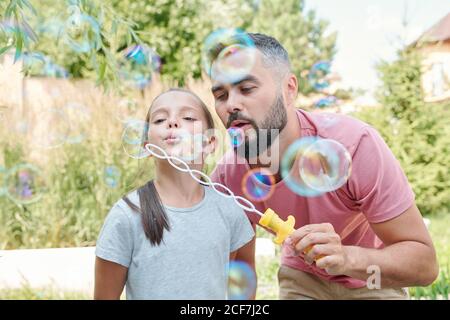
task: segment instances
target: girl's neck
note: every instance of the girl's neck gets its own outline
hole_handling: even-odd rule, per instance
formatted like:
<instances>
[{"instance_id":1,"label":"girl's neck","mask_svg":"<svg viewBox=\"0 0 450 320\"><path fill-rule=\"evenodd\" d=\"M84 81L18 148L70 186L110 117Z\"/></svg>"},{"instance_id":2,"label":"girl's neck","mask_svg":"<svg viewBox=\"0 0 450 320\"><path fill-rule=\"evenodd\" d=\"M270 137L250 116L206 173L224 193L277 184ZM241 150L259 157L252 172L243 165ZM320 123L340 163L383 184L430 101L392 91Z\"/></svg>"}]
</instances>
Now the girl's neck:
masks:
<instances>
[{"instance_id":1,"label":"girl's neck","mask_svg":"<svg viewBox=\"0 0 450 320\"><path fill-rule=\"evenodd\" d=\"M201 201L204 196L204 187L201 185L191 177L189 173L179 171L170 165L167 161L163 160L164 161L157 161L156 166L156 176L154 180L156 188L163 204L168 206L180 208L191 207ZM201 165L192 165L191 169L201 170Z\"/></svg>"}]
</instances>

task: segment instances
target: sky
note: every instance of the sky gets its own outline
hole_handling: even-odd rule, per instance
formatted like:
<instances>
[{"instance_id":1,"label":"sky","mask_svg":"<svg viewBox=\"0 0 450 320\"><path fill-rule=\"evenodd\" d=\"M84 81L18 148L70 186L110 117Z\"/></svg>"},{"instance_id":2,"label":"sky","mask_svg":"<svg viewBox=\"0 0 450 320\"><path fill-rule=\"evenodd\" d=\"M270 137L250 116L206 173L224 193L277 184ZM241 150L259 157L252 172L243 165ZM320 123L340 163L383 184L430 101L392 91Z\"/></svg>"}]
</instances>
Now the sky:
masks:
<instances>
[{"instance_id":1,"label":"sky","mask_svg":"<svg viewBox=\"0 0 450 320\"><path fill-rule=\"evenodd\" d=\"M392 61L396 56L396 50L404 43L410 43L415 40L425 31L450 12L450 0L306 0L305 10L314 9L319 18L329 21L328 32L337 31L338 35L337 42L337 53L332 62L332 69L341 75L343 87L363 88L367 91L366 97L369 101L373 99L373 93L379 82L375 66L378 61L383 60ZM403 20L407 21L407 27L403 27Z\"/></svg>"}]
</instances>

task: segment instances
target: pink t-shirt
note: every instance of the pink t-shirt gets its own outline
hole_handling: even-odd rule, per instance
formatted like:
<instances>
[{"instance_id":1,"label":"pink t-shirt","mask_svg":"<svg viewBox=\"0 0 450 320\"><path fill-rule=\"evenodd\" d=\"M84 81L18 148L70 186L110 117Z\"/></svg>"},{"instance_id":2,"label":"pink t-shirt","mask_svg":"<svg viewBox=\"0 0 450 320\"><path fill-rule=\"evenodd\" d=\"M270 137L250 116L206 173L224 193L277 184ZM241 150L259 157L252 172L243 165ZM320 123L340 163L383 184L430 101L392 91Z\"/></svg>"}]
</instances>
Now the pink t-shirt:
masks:
<instances>
[{"instance_id":1,"label":"pink t-shirt","mask_svg":"<svg viewBox=\"0 0 450 320\"><path fill-rule=\"evenodd\" d=\"M336 231L341 237L343 245L350 245L371 248L382 248L383 244L370 227L370 223L380 223L397 217L414 203L414 194L398 161L377 131L369 125L352 117L339 114L321 113L310 113L299 109L297 113L302 136L316 136L337 141L347 149L352 158L352 170L348 181L339 189L314 197L304 197L296 194L287 187L283 180L277 183L270 198L262 202L252 202L259 211L263 212L268 208L272 208L284 221L289 214L296 218L296 229L308 224L331 223ZM224 184L237 195L245 197L242 187L242 179L250 167L241 157L238 162L234 150L229 150L219 162L211 177L213 181ZM308 265L300 258L288 253L288 248L284 246L282 250L281 264L314 274L326 280L340 283L349 288L358 288L367 285L364 281L345 276L332 276L314 265ZM246 212L253 224L259 222L259 216L252 212Z\"/></svg>"}]
</instances>

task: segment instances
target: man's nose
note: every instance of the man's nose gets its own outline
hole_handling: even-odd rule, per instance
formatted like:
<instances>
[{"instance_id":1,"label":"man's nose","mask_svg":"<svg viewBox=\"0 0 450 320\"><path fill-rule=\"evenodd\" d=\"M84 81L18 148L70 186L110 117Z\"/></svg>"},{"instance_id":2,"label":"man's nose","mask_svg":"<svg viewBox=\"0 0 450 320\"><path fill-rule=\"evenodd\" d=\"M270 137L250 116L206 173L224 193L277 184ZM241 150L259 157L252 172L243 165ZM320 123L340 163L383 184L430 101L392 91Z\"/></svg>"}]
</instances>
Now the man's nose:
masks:
<instances>
[{"instance_id":1,"label":"man's nose","mask_svg":"<svg viewBox=\"0 0 450 320\"><path fill-rule=\"evenodd\" d=\"M239 112L243 110L241 99L240 99L238 94L230 92L227 101L227 112L231 114L232 113Z\"/></svg>"}]
</instances>

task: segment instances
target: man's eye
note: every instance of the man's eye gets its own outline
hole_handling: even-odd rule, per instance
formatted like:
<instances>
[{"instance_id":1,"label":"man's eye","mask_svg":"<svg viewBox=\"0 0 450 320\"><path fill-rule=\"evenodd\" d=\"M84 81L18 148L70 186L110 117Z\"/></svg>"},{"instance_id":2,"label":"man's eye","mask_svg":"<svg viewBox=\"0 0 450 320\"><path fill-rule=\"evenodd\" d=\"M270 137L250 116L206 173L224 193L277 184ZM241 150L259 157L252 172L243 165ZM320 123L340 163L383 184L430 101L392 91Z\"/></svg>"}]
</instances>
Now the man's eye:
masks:
<instances>
[{"instance_id":1,"label":"man's eye","mask_svg":"<svg viewBox=\"0 0 450 320\"><path fill-rule=\"evenodd\" d=\"M226 94L221 94L216 96L216 100L223 101L226 99Z\"/></svg>"},{"instance_id":2,"label":"man's eye","mask_svg":"<svg viewBox=\"0 0 450 320\"><path fill-rule=\"evenodd\" d=\"M250 93L254 88L255 87L245 87L240 90L245 93Z\"/></svg>"}]
</instances>

